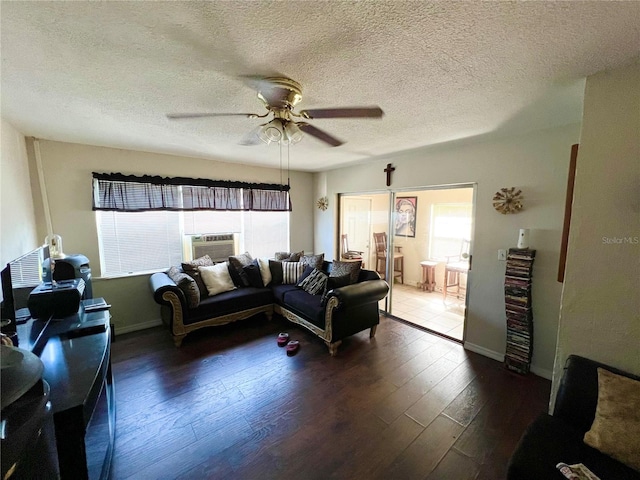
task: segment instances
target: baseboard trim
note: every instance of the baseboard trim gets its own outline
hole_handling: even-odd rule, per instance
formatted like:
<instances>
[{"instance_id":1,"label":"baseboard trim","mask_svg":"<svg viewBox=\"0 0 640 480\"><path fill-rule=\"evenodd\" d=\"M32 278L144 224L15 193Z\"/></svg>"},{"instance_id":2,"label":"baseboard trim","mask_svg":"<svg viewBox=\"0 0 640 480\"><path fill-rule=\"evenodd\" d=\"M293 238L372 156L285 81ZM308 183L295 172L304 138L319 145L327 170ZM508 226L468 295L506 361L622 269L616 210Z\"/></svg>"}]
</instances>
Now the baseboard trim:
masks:
<instances>
[{"instance_id":1,"label":"baseboard trim","mask_svg":"<svg viewBox=\"0 0 640 480\"><path fill-rule=\"evenodd\" d=\"M120 326L116 326L115 330L116 336L124 334L155 327L162 325L161 319L152 320L142 323L137 323L132 325Z\"/></svg>"},{"instance_id":2,"label":"baseboard trim","mask_svg":"<svg viewBox=\"0 0 640 480\"><path fill-rule=\"evenodd\" d=\"M547 369L539 368L533 365L531 365L530 370L532 373L540 377L544 378L548 380L552 380L552 371Z\"/></svg>"},{"instance_id":3,"label":"baseboard trim","mask_svg":"<svg viewBox=\"0 0 640 480\"><path fill-rule=\"evenodd\" d=\"M464 348L471 351L495 360L500 362L504 362L505 355L485 348L481 346L472 343L466 342L464 344ZM530 368L531 373L543 378L550 380L552 379L552 371L545 369L536 367L535 365L531 365Z\"/></svg>"},{"instance_id":4,"label":"baseboard trim","mask_svg":"<svg viewBox=\"0 0 640 480\"><path fill-rule=\"evenodd\" d=\"M490 350L484 347L468 342L464 342L463 347L466 349L497 361L502 362L504 361L504 354Z\"/></svg>"}]
</instances>

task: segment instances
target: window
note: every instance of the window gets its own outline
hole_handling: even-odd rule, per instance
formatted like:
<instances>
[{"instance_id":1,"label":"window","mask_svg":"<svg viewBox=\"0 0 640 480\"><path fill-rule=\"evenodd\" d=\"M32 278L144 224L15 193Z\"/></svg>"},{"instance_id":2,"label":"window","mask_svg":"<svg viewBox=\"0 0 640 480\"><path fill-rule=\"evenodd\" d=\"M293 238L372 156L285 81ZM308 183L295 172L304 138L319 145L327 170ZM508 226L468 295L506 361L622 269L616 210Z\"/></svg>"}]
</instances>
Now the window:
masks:
<instances>
[{"instance_id":1,"label":"window","mask_svg":"<svg viewBox=\"0 0 640 480\"><path fill-rule=\"evenodd\" d=\"M182 250L179 212L164 211L136 212L97 211L96 213L102 276L111 276L143 271L156 270L179 264L182 258Z\"/></svg>"},{"instance_id":2,"label":"window","mask_svg":"<svg viewBox=\"0 0 640 480\"><path fill-rule=\"evenodd\" d=\"M470 240L472 221L472 203L465 203L463 204L432 204L430 236L430 249L429 254L430 258L437 260L444 260L450 256L457 256L461 254L465 244Z\"/></svg>"},{"instance_id":3,"label":"window","mask_svg":"<svg viewBox=\"0 0 640 480\"><path fill-rule=\"evenodd\" d=\"M248 251L255 257L272 256L275 251L289 249L289 216L290 206L288 185L256 184L183 178L137 177L118 174L94 174L94 208L96 215L102 276L111 276L164 269L180 263L183 257L183 242L186 235L237 233L240 252Z\"/></svg>"},{"instance_id":4,"label":"window","mask_svg":"<svg viewBox=\"0 0 640 480\"><path fill-rule=\"evenodd\" d=\"M185 235L200 234L239 233L239 253L247 251L254 257L272 257L274 252L289 249L289 212L237 212L215 211L180 212L168 211L132 212L97 211L96 215L102 276L113 276L164 269L172 265L179 265L183 258L183 240Z\"/></svg>"}]
</instances>

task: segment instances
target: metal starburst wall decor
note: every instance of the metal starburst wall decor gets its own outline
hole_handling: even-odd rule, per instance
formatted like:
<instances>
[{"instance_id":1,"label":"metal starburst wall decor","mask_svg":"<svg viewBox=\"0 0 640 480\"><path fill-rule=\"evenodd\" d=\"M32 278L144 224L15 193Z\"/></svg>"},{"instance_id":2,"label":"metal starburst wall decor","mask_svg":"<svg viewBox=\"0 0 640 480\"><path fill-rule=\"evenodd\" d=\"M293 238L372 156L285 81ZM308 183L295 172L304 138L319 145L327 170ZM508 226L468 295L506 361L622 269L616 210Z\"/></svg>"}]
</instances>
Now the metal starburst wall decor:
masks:
<instances>
[{"instance_id":1,"label":"metal starburst wall decor","mask_svg":"<svg viewBox=\"0 0 640 480\"><path fill-rule=\"evenodd\" d=\"M502 214L518 213L523 208L522 201L522 192L520 189L516 190L515 186L510 188L503 188L494 194L493 199L493 207Z\"/></svg>"}]
</instances>

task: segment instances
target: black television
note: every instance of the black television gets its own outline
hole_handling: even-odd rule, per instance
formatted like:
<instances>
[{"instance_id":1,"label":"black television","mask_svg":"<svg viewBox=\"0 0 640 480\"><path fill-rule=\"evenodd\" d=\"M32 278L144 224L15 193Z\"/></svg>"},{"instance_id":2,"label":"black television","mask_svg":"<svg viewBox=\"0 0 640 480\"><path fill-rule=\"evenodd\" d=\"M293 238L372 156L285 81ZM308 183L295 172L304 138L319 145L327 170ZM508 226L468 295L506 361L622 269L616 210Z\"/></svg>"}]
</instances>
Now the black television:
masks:
<instances>
[{"instance_id":1,"label":"black television","mask_svg":"<svg viewBox=\"0 0 640 480\"><path fill-rule=\"evenodd\" d=\"M6 267L0 272L0 277L2 285L2 301L1 316L3 320L10 320L9 325L13 324L13 328L15 332L15 325L29 319L28 300L30 292L42 282L43 263L49 256L49 245L43 245L7 263Z\"/></svg>"}]
</instances>

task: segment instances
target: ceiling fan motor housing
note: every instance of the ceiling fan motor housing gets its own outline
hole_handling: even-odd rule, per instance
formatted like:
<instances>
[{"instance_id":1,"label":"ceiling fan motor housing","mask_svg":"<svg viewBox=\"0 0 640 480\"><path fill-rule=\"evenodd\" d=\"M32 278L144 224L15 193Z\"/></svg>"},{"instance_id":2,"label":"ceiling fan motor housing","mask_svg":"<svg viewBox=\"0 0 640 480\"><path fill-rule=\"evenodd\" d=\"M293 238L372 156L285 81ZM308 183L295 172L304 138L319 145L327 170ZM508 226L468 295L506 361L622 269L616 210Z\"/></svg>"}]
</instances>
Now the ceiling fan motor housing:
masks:
<instances>
[{"instance_id":1,"label":"ceiling fan motor housing","mask_svg":"<svg viewBox=\"0 0 640 480\"><path fill-rule=\"evenodd\" d=\"M291 79L284 77L268 77L263 80L268 86L261 88L258 92L258 97L265 105L268 110L291 109L302 100L302 88L299 83Z\"/></svg>"}]
</instances>

